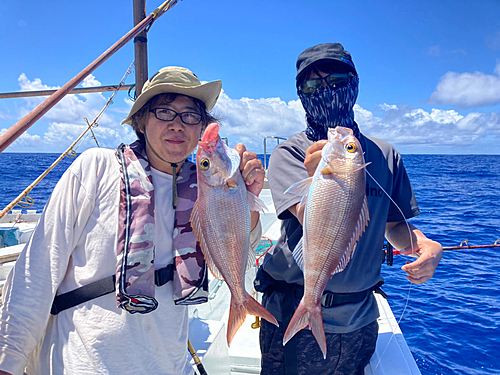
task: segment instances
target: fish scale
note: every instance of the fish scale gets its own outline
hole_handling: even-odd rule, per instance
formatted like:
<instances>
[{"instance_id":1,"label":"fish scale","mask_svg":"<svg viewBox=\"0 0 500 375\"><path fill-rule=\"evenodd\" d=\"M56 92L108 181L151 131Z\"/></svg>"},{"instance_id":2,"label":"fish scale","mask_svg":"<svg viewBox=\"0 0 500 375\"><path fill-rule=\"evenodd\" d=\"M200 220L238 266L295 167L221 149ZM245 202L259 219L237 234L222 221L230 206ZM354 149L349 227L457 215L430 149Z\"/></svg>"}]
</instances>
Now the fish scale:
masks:
<instances>
[{"instance_id":1,"label":"fish scale","mask_svg":"<svg viewBox=\"0 0 500 375\"><path fill-rule=\"evenodd\" d=\"M223 272L226 281L233 294L238 295L238 298L242 298L240 291L244 289L244 275L247 264L246 258L238 255L250 247L249 237L243 235L235 236L234 233L241 234L250 233L250 219L249 215L241 215L239 211L249 210L246 200L246 191L242 196L240 188L237 192L229 193L222 188L214 188L209 190L207 202L203 209L209 212L209 219L206 227L207 235L210 239L210 248L213 249L212 254L215 264L218 270L227 270L227 272ZM235 252L227 251L228 247L230 249L238 249ZM233 220L238 216L241 220Z\"/></svg>"},{"instance_id":2,"label":"fish scale","mask_svg":"<svg viewBox=\"0 0 500 375\"><path fill-rule=\"evenodd\" d=\"M328 140L322 151L322 157L313 177L292 185L287 191L302 196L302 201L307 201L304 216L304 235L293 253L294 258L304 274L304 295L285 332L284 345L301 329L309 325L326 359L326 341L320 303L323 292L332 275L343 271L354 251L355 245L368 223L369 217L365 191L365 165L361 146L350 129L338 127L329 131Z\"/></svg>"},{"instance_id":3,"label":"fish scale","mask_svg":"<svg viewBox=\"0 0 500 375\"><path fill-rule=\"evenodd\" d=\"M255 262L255 255L250 246L250 233L251 227L250 210L258 211L265 208L265 204L256 196L248 192L239 168L240 162L239 154L225 145L220 138L218 124L210 124L205 131L196 156L198 187L198 198L191 215L191 222L193 229L197 236L204 255L209 268L216 278L225 281L231 293L230 309L227 330L227 340L228 346L245 319L247 313L260 316L274 324L278 324L275 318L245 291L245 273Z\"/></svg>"}]
</instances>

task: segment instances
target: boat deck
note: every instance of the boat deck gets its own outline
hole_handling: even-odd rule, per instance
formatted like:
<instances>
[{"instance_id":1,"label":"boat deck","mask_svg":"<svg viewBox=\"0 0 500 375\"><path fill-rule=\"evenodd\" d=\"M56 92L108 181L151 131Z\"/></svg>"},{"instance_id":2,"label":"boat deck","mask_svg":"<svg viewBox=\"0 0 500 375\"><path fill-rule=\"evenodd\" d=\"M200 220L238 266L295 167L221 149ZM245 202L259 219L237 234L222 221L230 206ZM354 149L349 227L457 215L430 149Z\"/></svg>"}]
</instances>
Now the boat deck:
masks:
<instances>
[{"instance_id":1,"label":"boat deck","mask_svg":"<svg viewBox=\"0 0 500 375\"><path fill-rule=\"evenodd\" d=\"M260 363L259 330L251 327L256 320L254 316L248 315L244 323L237 333L229 348L226 343L226 328L229 312L230 292L225 283L212 278L210 282L209 303L190 307L190 315L189 338L197 354L200 358L208 374L213 375L231 375L260 374ZM369 364L365 369L365 375L419 375L420 372L388 303L381 295L375 294L380 312L379 325L379 334L376 350ZM21 216L21 222L17 213L9 214L0 221L0 235L5 236L14 236L21 244L0 249L0 288L13 265L18 253L22 250L36 224L40 215L33 212ZM269 189L264 189L261 196L270 211L261 214L261 222L263 230L263 235L273 241L277 240L280 234L280 222L277 218ZM246 273L246 286L249 293L253 293L253 282L256 271L256 267ZM255 293L254 297L260 301L260 293ZM17 222L13 231L12 224Z\"/></svg>"}]
</instances>

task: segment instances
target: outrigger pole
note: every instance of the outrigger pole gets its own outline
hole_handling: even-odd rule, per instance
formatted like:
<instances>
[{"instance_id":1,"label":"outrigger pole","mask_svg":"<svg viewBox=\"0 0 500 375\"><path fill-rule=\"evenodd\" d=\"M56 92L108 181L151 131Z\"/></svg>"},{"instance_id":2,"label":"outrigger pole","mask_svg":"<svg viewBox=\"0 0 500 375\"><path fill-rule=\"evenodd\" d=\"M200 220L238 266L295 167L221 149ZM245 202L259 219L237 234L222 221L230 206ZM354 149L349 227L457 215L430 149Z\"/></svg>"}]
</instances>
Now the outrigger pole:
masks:
<instances>
[{"instance_id":1,"label":"outrigger pole","mask_svg":"<svg viewBox=\"0 0 500 375\"><path fill-rule=\"evenodd\" d=\"M129 90L133 88L134 85L129 84L120 86L116 85L101 86L78 88L73 89L66 94L81 94L101 92L109 92ZM39 96L49 96L57 92L56 88L51 90L41 90L19 91L14 92L0 93L0 99L11 98L38 97Z\"/></svg>"},{"instance_id":2,"label":"outrigger pole","mask_svg":"<svg viewBox=\"0 0 500 375\"><path fill-rule=\"evenodd\" d=\"M30 127L56 104L67 94L86 78L90 74L105 61L133 38L137 36L147 28L151 26L153 22L176 4L179 0L167 0L151 14L145 18L130 31L100 56L77 75L43 102L5 132L0 137L0 152L2 152Z\"/></svg>"}]
</instances>

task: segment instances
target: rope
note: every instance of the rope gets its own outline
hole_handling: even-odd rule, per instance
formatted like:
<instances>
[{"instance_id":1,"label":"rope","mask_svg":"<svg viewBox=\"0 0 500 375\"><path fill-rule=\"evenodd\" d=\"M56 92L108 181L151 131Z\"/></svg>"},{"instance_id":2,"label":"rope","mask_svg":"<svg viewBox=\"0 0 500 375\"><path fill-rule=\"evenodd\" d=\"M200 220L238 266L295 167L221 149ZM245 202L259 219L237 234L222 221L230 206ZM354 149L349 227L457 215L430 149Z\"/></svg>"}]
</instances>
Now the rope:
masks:
<instances>
[{"instance_id":1,"label":"rope","mask_svg":"<svg viewBox=\"0 0 500 375\"><path fill-rule=\"evenodd\" d=\"M268 247L266 251L264 253L257 257L256 262L256 264L257 268L260 264L260 260L263 256L264 257L274 244L274 243L272 240L265 236L260 237L265 240L269 241L270 244L268 245L262 245L256 248L255 251L256 252L261 249L267 247Z\"/></svg>"},{"instance_id":2,"label":"rope","mask_svg":"<svg viewBox=\"0 0 500 375\"><path fill-rule=\"evenodd\" d=\"M159 17L165 13L170 9L177 4L178 0L167 0L154 11L153 12L153 17L151 22L147 28L145 30L146 34L150 30L153 24Z\"/></svg>"}]
</instances>

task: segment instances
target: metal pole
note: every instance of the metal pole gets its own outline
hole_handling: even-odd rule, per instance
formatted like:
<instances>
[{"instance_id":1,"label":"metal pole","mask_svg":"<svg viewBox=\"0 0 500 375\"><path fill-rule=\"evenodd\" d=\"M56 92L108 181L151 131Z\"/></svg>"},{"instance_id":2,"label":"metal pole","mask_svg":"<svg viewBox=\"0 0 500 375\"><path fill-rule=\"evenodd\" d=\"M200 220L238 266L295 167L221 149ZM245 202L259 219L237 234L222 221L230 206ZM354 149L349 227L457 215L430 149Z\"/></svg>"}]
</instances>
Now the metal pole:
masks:
<instances>
[{"instance_id":1,"label":"metal pole","mask_svg":"<svg viewBox=\"0 0 500 375\"><path fill-rule=\"evenodd\" d=\"M148 78L148 67L147 44L147 31L143 31L134 38L135 62L135 67L136 97L140 95L144 83ZM133 5L133 10L134 26L138 25L142 20L146 18L146 0L134 0Z\"/></svg>"},{"instance_id":2,"label":"metal pole","mask_svg":"<svg viewBox=\"0 0 500 375\"><path fill-rule=\"evenodd\" d=\"M110 85L106 86L100 86L80 88L76 88L67 93L70 94L80 94L102 92L119 91L128 90L134 85L124 85L120 86L114 85ZM58 91L54 89L55 90L46 90L26 91L10 92L4 93L0 93L0 99L29 97L48 96L53 94Z\"/></svg>"},{"instance_id":3,"label":"metal pole","mask_svg":"<svg viewBox=\"0 0 500 375\"><path fill-rule=\"evenodd\" d=\"M267 138L264 138L264 165L264 169L267 170L267 157L266 146L266 142Z\"/></svg>"},{"instance_id":4,"label":"metal pole","mask_svg":"<svg viewBox=\"0 0 500 375\"><path fill-rule=\"evenodd\" d=\"M5 132L0 137L0 152L2 152L21 135L56 104L68 93L80 83L91 73L105 61L127 43L145 29L152 24L155 19L162 15L178 2L178 0L168 0L136 26L94 61L67 83Z\"/></svg>"}]
</instances>

